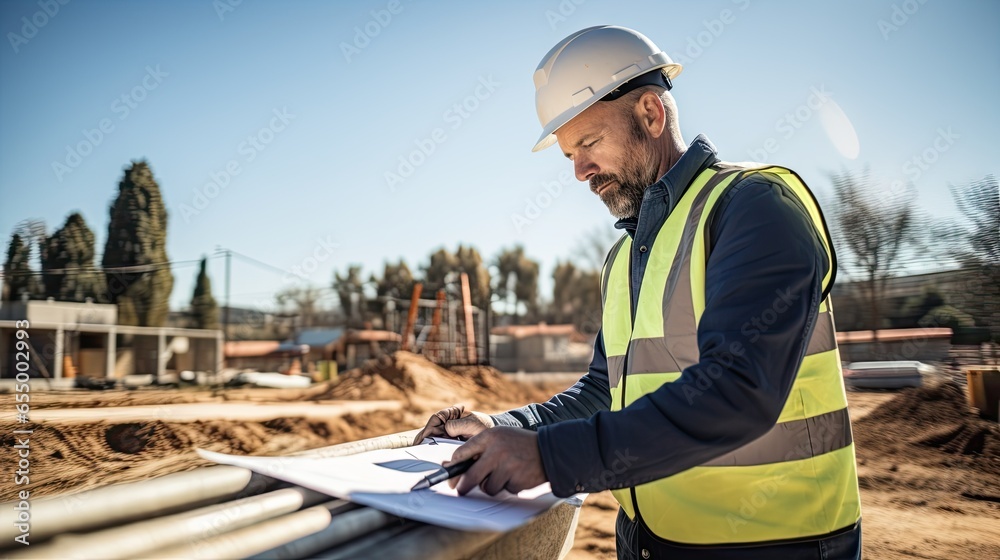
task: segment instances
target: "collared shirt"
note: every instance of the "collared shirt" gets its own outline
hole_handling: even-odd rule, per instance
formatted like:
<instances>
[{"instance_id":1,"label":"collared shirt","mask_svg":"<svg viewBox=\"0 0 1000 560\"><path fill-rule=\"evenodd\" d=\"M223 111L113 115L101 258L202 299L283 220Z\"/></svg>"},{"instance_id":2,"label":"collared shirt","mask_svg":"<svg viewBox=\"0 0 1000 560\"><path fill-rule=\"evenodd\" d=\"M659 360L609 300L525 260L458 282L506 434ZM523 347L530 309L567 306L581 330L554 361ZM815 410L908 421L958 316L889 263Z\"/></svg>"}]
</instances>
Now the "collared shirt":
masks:
<instances>
[{"instance_id":1,"label":"collared shirt","mask_svg":"<svg viewBox=\"0 0 1000 560\"><path fill-rule=\"evenodd\" d=\"M615 225L616 229L625 229L633 239L631 259L630 281L632 298L631 308L634 319L640 285L651 253L650 248L662 225L670 214L691 183L705 168L719 161L715 147L711 143L704 135L698 135L689 148L673 166L655 183L645 189L638 217L620 219Z\"/></svg>"},{"instance_id":2,"label":"collared shirt","mask_svg":"<svg viewBox=\"0 0 1000 560\"><path fill-rule=\"evenodd\" d=\"M698 327L699 363L684 370L679 380L664 385L620 411L611 412L606 353L599 332L590 369L574 386L542 403L533 404L492 417L497 424L537 430L544 469L556 496L629 487L672 475L729 452L759 437L775 424L802 360L822 295L822 280L829 262L820 234L784 186L752 173L729 188L709 229L711 244L707 265L705 308ZM700 134L670 170L646 191L637 218L621 220L616 226L632 235L632 268L630 272L633 315L651 247L659 230L690 183L704 169L718 161L715 147ZM784 310L766 325L759 318L778 301ZM725 349L735 341L747 350L735 362ZM716 380L703 380L704 371L724 371ZM684 387L695 388L700 396L692 402Z\"/></svg>"}]
</instances>

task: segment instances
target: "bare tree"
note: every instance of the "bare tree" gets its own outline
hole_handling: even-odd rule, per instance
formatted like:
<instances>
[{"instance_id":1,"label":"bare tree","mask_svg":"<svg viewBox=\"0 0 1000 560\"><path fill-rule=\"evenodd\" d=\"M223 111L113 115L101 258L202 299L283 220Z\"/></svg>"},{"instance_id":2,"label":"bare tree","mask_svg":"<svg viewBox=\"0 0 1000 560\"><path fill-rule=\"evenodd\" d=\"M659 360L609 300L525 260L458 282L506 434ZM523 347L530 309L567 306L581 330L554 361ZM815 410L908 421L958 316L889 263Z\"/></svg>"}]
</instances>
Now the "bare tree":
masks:
<instances>
[{"instance_id":1,"label":"bare tree","mask_svg":"<svg viewBox=\"0 0 1000 560\"><path fill-rule=\"evenodd\" d=\"M276 302L280 308L298 317L297 326L301 328L308 328L316 325L316 317L319 311L318 301L321 296L320 290L311 286L291 287L276 294Z\"/></svg>"},{"instance_id":2,"label":"bare tree","mask_svg":"<svg viewBox=\"0 0 1000 560\"><path fill-rule=\"evenodd\" d=\"M335 271L332 286L337 295L342 310L347 320L348 326L355 327L362 327L367 319L368 302L364 289L364 283L361 265L349 265L346 273L342 275Z\"/></svg>"},{"instance_id":3,"label":"bare tree","mask_svg":"<svg viewBox=\"0 0 1000 560\"><path fill-rule=\"evenodd\" d=\"M589 271L600 271L611 248L624 232L601 225L590 229L578 242L573 250L572 255L579 269Z\"/></svg>"},{"instance_id":4,"label":"bare tree","mask_svg":"<svg viewBox=\"0 0 1000 560\"><path fill-rule=\"evenodd\" d=\"M382 278L378 278L375 274L370 275L369 283L375 286L377 296L382 297L386 296L396 298L409 298L414 287L415 281L412 273L403 259L400 259L398 263L385 262Z\"/></svg>"},{"instance_id":5,"label":"bare tree","mask_svg":"<svg viewBox=\"0 0 1000 560\"><path fill-rule=\"evenodd\" d=\"M20 221L15 227L15 231L21 238L28 248L29 254L29 258L34 257L40 264L42 260L47 239L47 230L44 220L29 218Z\"/></svg>"},{"instance_id":6,"label":"bare tree","mask_svg":"<svg viewBox=\"0 0 1000 560\"><path fill-rule=\"evenodd\" d=\"M484 263L477 249L471 246L464 246L460 244L456 252L452 253L443 247L432 253L428 264L422 267L424 289L429 292L444 289L450 293L451 297L461 297L457 291L459 274L463 272L468 274L471 300L473 305L483 310L490 304L492 297L490 272Z\"/></svg>"},{"instance_id":7,"label":"bare tree","mask_svg":"<svg viewBox=\"0 0 1000 560\"><path fill-rule=\"evenodd\" d=\"M1000 186L995 176L990 175L961 187L949 186L962 217L960 224L948 224L939 236L943 241L942 257L951 257L968 273L969 281L962 292L955 295L972 314L979 326L990 327L994 338L1000 336L1000 266Z\"/></svg>"},{"instance_id":8,"label":"bare tree","mask_svg":"<svg viewBox=\"0 0 1000 560\"><path fill-rule=\"evenodd\" d=\"M571 262L566 262L557 262L553 277L554 281L553 300L550 310L552 320L556 323L573 323L579 332L587 334L594 334L599 330L601 322L600 270L580 270Z\"/></svg>"},{"instance_id":9,"label":"bare tree","mask_svg":"<svg viewBox=\"0 0 1000 560\"><path fill-rule=\"evenodd\" d=\"M908 248L920 246L920 230L916 227L912 197L896 193L881 194L868 170L859 174L845 173L832 175L835 198L832 208L832 231L840 269L860 284L869 314L869 324L873 332L883 326L881 305L885 302L887 280L902 268L904 253Z\"/></svg>"},{"instance_id":10,"label":"bare tree","mask_svg":"<svg viewBox=\"0 0 1000 560\"><path fill-rule=\"evenodd\" d=\"M494 278L495 285L494 292L499 301L507 303L507 315L518 318L520 305L524 304L526 320L536 320L539 313L538 286L539 264L525 255L524 246L517 245L512 248L503 248L494 261L498 274Z\"/></svg>"}]
</instances>

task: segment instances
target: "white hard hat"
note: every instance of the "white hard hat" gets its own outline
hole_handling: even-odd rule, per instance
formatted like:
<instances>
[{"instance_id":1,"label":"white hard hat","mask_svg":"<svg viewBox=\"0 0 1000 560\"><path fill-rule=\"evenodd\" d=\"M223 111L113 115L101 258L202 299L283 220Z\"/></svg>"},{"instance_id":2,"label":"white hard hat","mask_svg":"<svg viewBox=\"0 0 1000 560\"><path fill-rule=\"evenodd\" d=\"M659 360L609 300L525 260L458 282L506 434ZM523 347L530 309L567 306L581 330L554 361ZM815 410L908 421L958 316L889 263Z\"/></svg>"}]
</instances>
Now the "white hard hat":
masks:
<instances>
[{"instance_id":1,"label":"white hard hat","mask_svg":"<svg viewBox=\"0 0 1000 560\"><path fill-rule=\"evenodd\" d=\"M556 143L555 132L577 115L627 82L657 69L661 70L665 85L669 90L671 80L681 73L682 66L675 63L648 38L634 30L616 26L597 26L581 30L565 38L547 53L533 75L536 92L536 108L543 132L532 151L538 151ZM659 72L651 76L659 79Z\"/></svg>"}]
</instances>

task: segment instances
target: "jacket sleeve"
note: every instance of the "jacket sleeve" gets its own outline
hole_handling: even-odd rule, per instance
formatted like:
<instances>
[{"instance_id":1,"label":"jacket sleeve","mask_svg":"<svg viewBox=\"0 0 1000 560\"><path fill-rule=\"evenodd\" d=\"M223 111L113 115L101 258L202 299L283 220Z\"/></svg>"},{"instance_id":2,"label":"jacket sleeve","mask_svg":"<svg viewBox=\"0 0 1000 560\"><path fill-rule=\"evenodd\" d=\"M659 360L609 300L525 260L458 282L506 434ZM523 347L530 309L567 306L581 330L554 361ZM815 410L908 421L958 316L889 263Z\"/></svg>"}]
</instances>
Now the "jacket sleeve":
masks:
<instances>
[{"instance_id":1,"label":"jacket sleeve","mask_svg":"<svg viewBox=\"0 0 1000 560\"><path fill-rule=\"evenodd\" d=\"M536 403L493 416L494 422L499 426L509 426L537 430L539 426L547 425L566 420L588 418L600 410L608 410L610 405L610 392L608 383L607 362L601 333L599 331L595 344L593 359L586 374L570 388L554 396L545 403Z\"/></svg>"},{"instance_id":2,"label":"jacket sleeve","mask_svg":"<svg viewBox=\"0 0 1000 560\"><path fill-rule=\"evenodd\" d=\"M697 332L700 362L684 370L677 381L663 385L618 412L602 411L587 419L572 420L539 428L539 443L544 469L557 496L635 486L689 469L736 449L760 436L776 423L802 360L822 296L822 282L829 260L815 227L784 186L751 176L732 188L723 200L711 234L714 244L707 263L705 308Z\"/></svg>"}]
</instances>

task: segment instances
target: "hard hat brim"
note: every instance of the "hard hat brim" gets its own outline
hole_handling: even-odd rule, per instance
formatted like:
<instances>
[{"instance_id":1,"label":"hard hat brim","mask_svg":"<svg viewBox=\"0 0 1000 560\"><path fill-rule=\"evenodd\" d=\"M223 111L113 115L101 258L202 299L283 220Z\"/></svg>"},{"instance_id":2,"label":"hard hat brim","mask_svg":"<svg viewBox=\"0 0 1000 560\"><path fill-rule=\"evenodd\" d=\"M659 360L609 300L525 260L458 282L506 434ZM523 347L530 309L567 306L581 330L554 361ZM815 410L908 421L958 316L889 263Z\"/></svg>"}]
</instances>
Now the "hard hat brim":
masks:
<instances>
[{"instance_id":1,"label":"hard hat brim","mask_svg":"<svg viewBox=\"0 0 1000 560\"><path fill-rule=\"evenodd\" d=\"M621 84L612 84L597 92L586 102L565 112L549 122L531 151L537 152L549 147L558 142L555 134L560 128L594 104ZM682 64L672 63L665 63L650 69L643 73L659 69L671 80L680 74L683 69Z\"/></svg>"}]
</instances>

